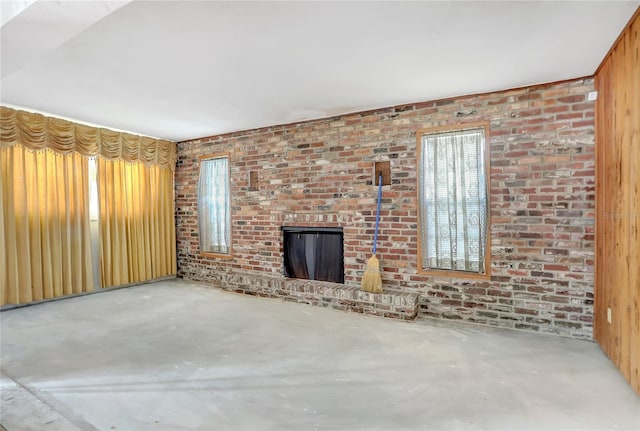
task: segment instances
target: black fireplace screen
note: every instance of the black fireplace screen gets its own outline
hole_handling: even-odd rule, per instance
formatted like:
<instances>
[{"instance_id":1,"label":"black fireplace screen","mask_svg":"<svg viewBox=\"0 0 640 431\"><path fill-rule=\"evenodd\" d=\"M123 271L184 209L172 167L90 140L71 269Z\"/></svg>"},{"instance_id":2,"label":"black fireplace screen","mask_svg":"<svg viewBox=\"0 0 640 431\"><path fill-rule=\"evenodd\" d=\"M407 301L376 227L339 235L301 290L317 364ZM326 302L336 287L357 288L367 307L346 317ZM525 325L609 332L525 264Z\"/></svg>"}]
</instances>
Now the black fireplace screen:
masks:
<instances>
[{"instance_id":1,"label":"black fireplace screen","mask_svg":"<svg viewBox=\"0 0 640 431\"><path fill-rule=\"evenodd\" d=\"M339 283L344 283L343 240L342 228L283 227L284 262L285 276L292 278L327 281Z\"/></svg>"}]
</instances>

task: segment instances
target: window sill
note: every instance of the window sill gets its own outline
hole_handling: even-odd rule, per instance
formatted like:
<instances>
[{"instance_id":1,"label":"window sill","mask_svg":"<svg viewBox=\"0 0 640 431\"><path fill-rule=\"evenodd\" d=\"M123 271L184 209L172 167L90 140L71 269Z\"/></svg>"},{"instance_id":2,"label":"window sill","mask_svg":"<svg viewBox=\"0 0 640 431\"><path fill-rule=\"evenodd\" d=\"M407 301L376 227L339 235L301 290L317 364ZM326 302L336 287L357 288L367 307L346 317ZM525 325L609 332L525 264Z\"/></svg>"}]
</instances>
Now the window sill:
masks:
<instances>
[{"instance_id":1,"label":"window sill","mask_svg":"<svg viewBox=\"0 0 640 431\"><path fill-rule=\"evenodd\" d=\"M230 252L230 254L226 254L211 252L200 252L201 255L206 257L211 258L223 259L228 260L233 258L233 256Z\"/></svg>"},{"instance_id":2,"label":"window sill","mask_svg":"<svg viewBox=\"0 0 640 431\"><path fill-rule=\"evenodd\" d=\"M423 275L438 277L457 278L469 279L482 280L491 280L491 274L489 273L482 274L478 273L471 273L462 271L448 270L418 269L418 274Z\"/></svg>"}]
</instances>

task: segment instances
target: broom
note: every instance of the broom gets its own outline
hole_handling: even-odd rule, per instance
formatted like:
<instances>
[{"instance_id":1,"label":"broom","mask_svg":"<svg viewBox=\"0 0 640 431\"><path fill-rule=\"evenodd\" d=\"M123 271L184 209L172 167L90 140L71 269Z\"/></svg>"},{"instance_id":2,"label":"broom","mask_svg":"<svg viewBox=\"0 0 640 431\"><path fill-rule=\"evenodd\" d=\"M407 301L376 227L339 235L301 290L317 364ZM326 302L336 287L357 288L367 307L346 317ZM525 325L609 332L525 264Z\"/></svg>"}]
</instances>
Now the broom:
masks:
<instances>
[{"instance_id":1,"label":"broom","mask_svg":"<svg viewBox=\"0 0 640 431\"><path fill-rule=\"evenodd\" d=\"M378 184L377 210L376 215L376 219L372 257L368 260L361 284L361 289L366 292L379 293L383 293L379 262L376 256L378 232L379 228L380 209L382 193L382 173L379 173Z\"/></svg>"}]
</instances>

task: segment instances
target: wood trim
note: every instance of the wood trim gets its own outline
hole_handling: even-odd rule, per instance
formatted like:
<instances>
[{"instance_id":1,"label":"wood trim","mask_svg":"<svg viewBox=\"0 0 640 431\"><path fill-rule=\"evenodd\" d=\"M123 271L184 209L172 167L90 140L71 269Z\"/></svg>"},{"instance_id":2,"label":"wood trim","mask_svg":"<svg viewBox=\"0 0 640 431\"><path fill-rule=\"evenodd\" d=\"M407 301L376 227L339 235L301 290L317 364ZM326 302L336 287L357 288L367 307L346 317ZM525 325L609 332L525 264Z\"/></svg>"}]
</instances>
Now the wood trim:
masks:
<instances>
[{"instance_id":1,"label":"wood trim","mask_svg":"<svg viewBox=\"0 0 640 431\"><path fill-rule=\"evenodd\" d=\"M595 109L596 157L596 201L594 317L594 337L607 355L634 389L640 394L640 147L640 68L640 13L636 12L633 20L618 40L598 70L595 81L598 96Z\"/></svg>"},{"instance_id":2,"label":"wood trim","mask_svg":"<svg viewBox=\"0 0 640 431\"><path fill-rule=\"evenodd\" d=\"M603 58L601 62L598 67L594 73L594 75L598 75L603 67L605 63L613 53L616 48L626 33L631 30L631 27L634 22L640 15L640 5L638 7L627 23L623 28L618 36L608 51Z\"/></svg>"},{"instance_id":3,"label":"wood trim","mask_svg":"<svg viewBox=\"0 0 640 431\"><path fill-rule=\"evenodd\" d=\"M206 252L200 251L199 254L205 257L212 258L230 260L228 259L233 259L232 248L230 245L230 253L228 254L217 253L211 252Z\"/></svg>"},{"instance_id":4,"label":"wood trim","mask_svg":"<svg viewBox=\"0 0 640 431\"><path fill-rule=\"evenodd\" d=\"M209 160L223 158L228 158L230 162L230 152L218 152L220 153L216 153L204 155L199 156L199 161L201 162L205 160Z\"/></svg>"},{"instance_id":5,"label":"wood trim","mask_svg":"<svg viewBox=\"0 0 640 431\"><path fill-rule=\"evenodd\" d=\"M467 272L463 271L447 270L423 269L419 269L418 272L419 274L431 276L435 277L458 278L480 280L491 280L491 275L489 270L485 274ZM419 259L418 264L421 267L421 263Z\"/></svg>"},{"instance_id":6,"label":"wood trim","mask_svg":"<svg viewBox=\"0 0 640 431\"><path fill-rule=\"evenodd\" d=\"M233 259L233 240L234 236L233 221L233 214L231 202L231 195L230 198L229 206L230 216L229 236L230 235L229 253L227 254L211 252L201 250L200 243L200 236L198 236L198 248L199 254L205 257L221 259ZM201 165L202 161L227 158L227 162L229 183L229 193L232 194L231 173L231 153L227 151L228 152L221 152L199 156L198 176L200 175Z\"/></svg>"},{"instance_id":7,"label":"wood trim","mask_svg":"<svg viewBox=\"0 0 640 431\"><path fill-rule=\"evenodd\" d=\"M250 191L259 191L259 175L258 171L254 170L250 171L249 170L248 181L248 185L247 190Z\"/></svg>"},{"instance_id":8,"label":"wood trim","mask_svg":"<svg viewBox=\"0 0 640 431\"><path fill-rule=\"evenodd\" d=\"M603 239L605 214L604 207L604 192L606 188L605 173L605 153L602 148L602 144L609 141L604 134L607 129L604 125L607 116L603 114L611 108L603 104L611 91L603 89L606 83L602 76L608 76L608 61L605 67L600 67L594 83L599 96L595 103L594 119L596 148L595 155L595 233L594 244L595 248L594 263L595 272L594 289L594 339L599 342L604 338L606 316L599 315L607 308L603 295L599 290L603 283L603 272L599 269L604 267L605 261L603 254L604 243Z\"/></svg>"},{"instance_id":9,"label":"wood trim","mask_svg":"<svg viewBox=\"0 0 640 431\"><path fill-rule=\"evenodd\" d=\"M485 128L485 140L487 144L489 139L487 139L489 128L489 121L475 121L466 123L462 122L451 125L437 126L436 127L422 128L417 130L416 133L417 142L419 142L421 138L420 135L425 134L429 134L449 132L453 132L462 131L472 129ZM418 151L420 147L419 145Z\"/></svg>"},{"instance_id":10,"label":"wood trim","mask_svg":"<svg viewBox=\"0 0 640 431\"><path fill-rule=\"evenodd\" d=\"M490 143L491 139L490 132L490 123L486 121L462 123L453 125L441 126L429 128L424 128L416 130L416 163L418 172L416 180L417 182L417 205L420 206L421 202L421 191L420 180L422 136L425 134L449 132L483 128L485 133L485 173L487 193L487 230L485 242L485 252L484 261L485 273L479 274L462 271L438 270L422 267L422 236L420 233L420 227L422 223L421 211L419 206L417 212L418 229L417 240L418 240L417 271L420 274L443 277L461 278L486 280L491 278L491 185Z\"/></svg>"},{"instance_id":11,"label":"wood trim","mask_svg":"<svg viewBox=\"0 0 640 431\"><path fill-rule=\"evenodd\" d=\"M390 161L375 161L374 163L373 176L372 174L374 186L379 186L379 175L382 175L382 185L384 186L392 184L391 173L391 168Z\"/></svg>"}]
</instances>

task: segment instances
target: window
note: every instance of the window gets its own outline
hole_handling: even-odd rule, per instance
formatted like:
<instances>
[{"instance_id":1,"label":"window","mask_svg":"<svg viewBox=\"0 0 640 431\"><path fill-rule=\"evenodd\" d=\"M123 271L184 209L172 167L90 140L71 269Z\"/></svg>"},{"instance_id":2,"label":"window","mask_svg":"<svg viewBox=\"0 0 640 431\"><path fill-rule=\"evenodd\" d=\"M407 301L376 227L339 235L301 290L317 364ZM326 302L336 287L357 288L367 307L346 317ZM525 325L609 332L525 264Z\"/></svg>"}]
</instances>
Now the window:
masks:
<instances>
[{"instance_id":1,"label":"window","mask_svg":"<svg viewBox=\"0 0 640 431\"><path fill-rule=\"evenodd\" d=\"M489 212L488 205L489 187L488 183L489 161L486 143L488 132L488 125L484 123L468 125L458 128L420 130L417 134L417 139L419 166L418 182L419 204L419 270L428 273L456 272L456 276L489 278Z\"/></svg>"},{"instance_id":2,"label":"window","mask_svg":"<svg viewBox=\"0 0 640 431\"><path fill-rule=\"evenodd\" d=\"M218 156L209 156L201 160L198 187L198 210L200 251L204 253L212 253L226 255L231 255L231 235L230 202L229 158L226 154Z\"/></svg>"},{"instance_id":3,"label":"window","mask_svg":"<svg viewBox=\"0 0 640 431\"><path fill-rule=\"evenodd\" d=\"M96 157L90 157L88 160L89 189L89 203L90 221L98 221L99 217L99 198L98 194L97 173L97 162Z\"/></svg>"}]
</instances>

